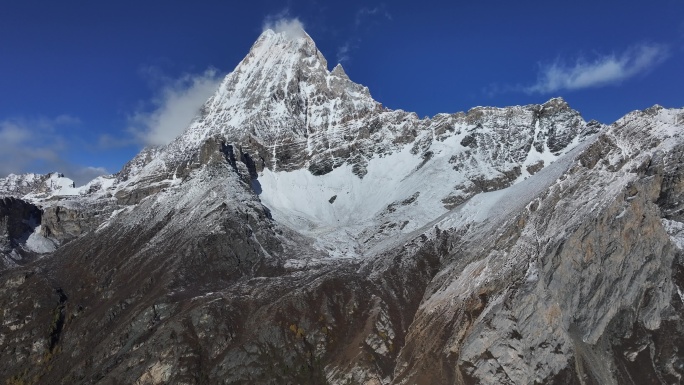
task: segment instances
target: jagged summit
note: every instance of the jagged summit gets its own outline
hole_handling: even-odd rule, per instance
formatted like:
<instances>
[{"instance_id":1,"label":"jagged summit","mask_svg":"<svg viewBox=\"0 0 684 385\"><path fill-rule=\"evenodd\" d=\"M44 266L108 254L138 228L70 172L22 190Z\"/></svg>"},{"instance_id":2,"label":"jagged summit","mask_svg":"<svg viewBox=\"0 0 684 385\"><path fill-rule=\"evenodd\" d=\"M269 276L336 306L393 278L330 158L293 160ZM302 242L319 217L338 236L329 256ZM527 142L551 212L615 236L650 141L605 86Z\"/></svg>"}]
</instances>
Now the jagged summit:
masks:
<instances>
[{"instance_id":1,"label":"jagged summit","mask_svg":"<svg viewBox=\"0 0 684 385\"><path fill-rule=\"evenodd\" d=\"M345 164L351 166L355 175L362 178L366 175L368 161L377 155L393 153L424 136L419 147L427 149L430 141L446 131L456 131L455 126L465 123L485 128L484 120L496 115L516 116L529 113L532 119L563 115L572 122L569 129L541 125L535 141L544 140L554 141L556 136L563 136L562 143L566 143L582 131L583 119L561 99L554 99L541 106L514 107L507 109L483 108L473 109L467 114L442 114L430 119L419 119L415 113L387 109L372 98L367 88L351 81L339 63L331 72L327 67L327 62L309 35L304 30L275 32L267 29L259 37L248 54L223 81L216 92L204 105L200 114L185 132L164 149L142 153L133 163L135 167L126 167L125 178L138 172L149 175L180 175L179 170L196 161L202 145L207 139L217 137L239 148L239 152L248 154L254 164L252 172L308 169L313 175L324 175ZM500 125L505 123L497 118L488 123ZM562 148L549 143L556 154ZM537 144L541 153L545 147ZM533 126L535 122L523 123Z\"/></svg>"},{"instance_id":2,"label":"jagged summit","mask_svg":"<svg viewBox=\"0 0 684 385\"><path fill-rule=\"evenodd\" d=\"M184 133L168 146L168 158L175 160L182 159L189 153L197 150L205 139L217 135L245 146L253 143L252 153L259 153L259 158L265 159L259 167L291 168L287 161L278 162L279 155L283 149L285 157L300 158L312 156L329 148L327 138L337 135L346 128L341 126L351 117L365 116L382 107L370 95L367 88L352 82L344 73L337 70L330 72L327 67L327 62L310 37L304 32L294 37L289 33L266 30L257 40L248 54L223 81L216 92L204 105L199 116ZM292 154L303 150L304 156ZM291 152L292 145L298 148Z\"/></svg>"},{"instance_id":3,"label":"jagged summit","mask_svg":"<svg viewBox=\"0 0 684 385\"><path fill-rule=\"evenodd\" d=\"M394 235L414 231L448 210L458 206L479 193L499 190L525 180L567 153L603 126L589 125L559 97L543 104L502 108L477 106L466 113L440 114L432 118L419 119L415 113L385 108L372 98L367 88L350 80L340 64L329 72L325 59L309 35L300 28L280 31L266 30L258 38L247 55L224 80L186 131L165 147L145 149L123 168L114 184L108 180L84 191L113 197L122 204L134 204L164 189L173 188L198 177L196 171L223 162L238 170L241 180L251 187L280 223L331 244L320 245L330 254L365 255L372 246ZM393 223L392 230L379 235L372 230L382 223ZM409 211L413 212L410 219L404 218ZM363 246L353 245L363 240Z\"/></svg>"},{"instance_id":4,"label":"jagged summit","mask_svg":"<svg viewBox=\"0 0 684 385\"><path fill-rule=\"evenodd\" d=\"M586 121L561 98L527 106L485 107L420 119L413 113L382 108L363 86L353 83L339 65L330 72L310 37L296 30L263 33L248 55L224 81L188 130L167 146L144 149L114 177L102 177L78 189L60 175L26 175L0 179L10 197L0 197L0 307L4 316L0 329L0 376L12 383L61 384L160 384L164 383L299 384L623 384L678 383L684 375L684 310L682 306L684 231L684 110L667 110L658 106L630 113L610 126Z\"/></svg>"},{"instance_id":5,"label":"jagged summit","mask_svg":"<svg viewBox=\"0 0 684 385\"><path fill-rule=\"evenodd\" d=\"M446 114L420 120L415 113L384 108L372 98L367 88L351 81L340 64L329 72L325 58L305 31L291 28L278 32L267 30L260 35L246 56L224 80L187 130L166 147L144 149L113 179L100 180L81 189L63 189L59 195L90 196L93 201L106 197L124 205L136 204L167 189L178 189L185 184L216 177L213 168L227 166L237 171L242 182L272 213L276 221L294 231L316 239L316 248L329 256L362 257L381 249L386 241L416 231L441 215L479 194L504 189L524 181L566 154L600 129L602 125L589 125L559 97L542 104L502 108L477 106L466 113ZM378 233L379 225L387 228Z\"/></svg>"},{"instance_id":6,"label":"jagged summit","mask_svg":"<svg viewBox=\"0 0 684 385\"><path fill-rule=\"evenodd\" d=\"M257 39L250 49L249 53L245 59L254 56L258 56L262 54L266 51L277 50L284 53L297 54L310 57L315 57L327 65L327 61L318 50L314 41L306 31L298 27L278 32L271 29L266 29Z\"/></svg>"},{"instance_id":7,"label":"jagged summit","mask_svg":"<svg viewBox=\"0 0 684 385\"><path fill-rule=\"evenodd\" d=\"M380 249L389 238L414 231L479 193L504 189L534 174L568 152L602 127L587 126L583 119L561 99L553 99L544 104L503 108L481 107L465 113L445 114L420 120L415 113L384 108L372 98L367 88L353 82L339 65L329 72L326 61L311 38L303 31L295 35L267 30L256 41L249 53L225 79L204 106L200 115L181 136L162 150L142 153L140 175L129 184L139 191L138 179L150 180L165 186L187 177L190 170L217 159L207 154L222 148L248 184L260 186L255 191L279 223L316 240L316 247L331 256L360 257ZM376 231L383 223L387 228L381 232Z\"/></svg>"},{"instance_id":8,"label":"jagged summit","mask_svg":"<svg viewBox=\"0 0 684 385\"><path fill-rule=\"evenodd\" d=\"M341 78L347 78L348 80L348 76L340 63L338 63L331 72L332 74L337 76Z\"/></svg>"}]
</instances>

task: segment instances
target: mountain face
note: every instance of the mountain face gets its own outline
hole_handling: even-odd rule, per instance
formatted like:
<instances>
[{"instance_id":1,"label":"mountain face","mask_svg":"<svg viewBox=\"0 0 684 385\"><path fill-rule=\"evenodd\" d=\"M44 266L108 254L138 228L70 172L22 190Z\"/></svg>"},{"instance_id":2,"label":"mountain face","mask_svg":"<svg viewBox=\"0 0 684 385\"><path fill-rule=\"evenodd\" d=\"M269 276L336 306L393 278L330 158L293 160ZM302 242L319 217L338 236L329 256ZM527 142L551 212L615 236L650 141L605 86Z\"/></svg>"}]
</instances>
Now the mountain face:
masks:
<instances>
[{"instance_id":1,"label":"mountain face","mask_svg":"<svg viewBox=\"0 0 684 385\"><path fill-rule=\"evenodd\" d=\"M9 384L596 384L679 384L684 373L684 295L684 202L682 126L684 111L655 107L630 113L610 126L584 120L559 97L543 104L502 108L485 107L420 119L413 113L388 109L372 99L367 88L352 82L339 65L331 71L309 35L265 32L205 105L187 130L167 146L145 149L114 175L101 177L79 188L61 174L13 176L0 180L0 298L3 320L0 326L0 375Z\"/></svg>"}]
</instances>

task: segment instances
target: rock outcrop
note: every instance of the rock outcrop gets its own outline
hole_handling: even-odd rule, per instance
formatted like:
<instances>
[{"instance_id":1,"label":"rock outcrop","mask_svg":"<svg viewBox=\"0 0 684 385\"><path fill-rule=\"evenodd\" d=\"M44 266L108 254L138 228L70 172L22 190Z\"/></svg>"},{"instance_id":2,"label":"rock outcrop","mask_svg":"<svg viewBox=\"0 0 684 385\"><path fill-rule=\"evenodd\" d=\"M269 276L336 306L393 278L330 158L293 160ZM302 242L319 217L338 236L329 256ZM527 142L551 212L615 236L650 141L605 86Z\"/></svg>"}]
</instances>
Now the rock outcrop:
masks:
<instances>
[{"instance_id":1,"label":"rock outcrop","mask_svg":"<svg viewBox=\"0 0 684 385\"><path fill-rule=\"evenodd\" d=\"M22 242L22 238L27 238L41 220L41 211L34 205L20 199L8 197L0 199L0 251L7 252L16 247Z\"/></svg>"},{"instance_id":2,"label":"rock outcrop","mask_svg":"<svg viewBox=\"0 0 684 385\"><path fill-rule=\"evenodd\" d=\"M684 111L659 107L633 112L609 126L585 121L559 97L539 105L500 108L484 107L422 119L411 113L386 109L372 99L366 88L352 82L338 65L331 72L309 35L264 32L248 55L224 81L186 132L167 146L145 149L114 176L102 177L78 189L60 177L48 176L58 188L42 189L19 181L43 177L14 177L0 181L4 198L0 203L0 243L26 257L21 263L6 263L0 270L0 357L0 376L9 384L619 384L679 383L684 373L684 298L683 129Z\"/></svg>"}]
</instances>

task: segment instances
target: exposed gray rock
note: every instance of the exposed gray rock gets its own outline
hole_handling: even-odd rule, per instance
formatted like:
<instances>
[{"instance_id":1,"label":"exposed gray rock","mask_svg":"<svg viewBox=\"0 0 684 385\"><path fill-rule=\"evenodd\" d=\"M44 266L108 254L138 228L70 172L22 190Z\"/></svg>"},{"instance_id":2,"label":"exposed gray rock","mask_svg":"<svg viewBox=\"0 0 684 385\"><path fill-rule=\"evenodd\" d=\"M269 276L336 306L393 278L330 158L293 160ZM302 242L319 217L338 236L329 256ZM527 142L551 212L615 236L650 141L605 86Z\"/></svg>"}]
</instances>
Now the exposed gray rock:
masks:
<instances>
[{"instance_id":1,"label":"exposed gray rock","mask_svg":"<svg viewBox=\"0 0 684 385\"><path fill-rule=\"evenodd\" d=\"M5 178L0 178L0 197L21 197L28 194L35 195L49 194L59 187L54 185L56 178L63 178L65 175L58 173L43 174L45 175L33 174L27 174L17 175L11 174Z\"/></svg>"},{"instance_id":2,"label":"exposed gray rock","mask_svg":"<svg viewBox=\"0 0 684 385\"><path fill-rule=\"evenodd\" d=\"M38 223L29 220L39 214L42 234L61 242L58 250L15 263L5 254L0 272L0 356L0 377L11 383L60 384L613 384L679 383L684 373L684 295L684 256L682 111L655 107L629 114L609 127L585 121L560 98L538 105L501 108L483 107L421 120L413 113L388 110L373 100L365 87L352 83L339 65L332 72L309 36L298 38L267 31L204 107L188 130L168 146L145 149L115 176L84 188L58 192L17 181L42 179L38 176L2 180L3 189L32 202L7 197L0 202L0 243L25 253L19 238ZM304 207L292 207L293 221L279 221L266 206L260 179L267 170L277 178L294 171L335 177L340 170L353 173L353 182L322 195L323 210L336 210L349 203L355 187L375 174L374 161L400 153L405 158L384 158L409 164L395 195L357 197L377 201L378 212L346 227L336 227L337 216L323 226L304 216ZM451 180L441 196L423 186ZM290 186L273 184L283 197ZM332 243L320 243L325 234Z\"/></svg>"},{"instance_id":3,"label":"exposed gray rock","mask_svg":"<svg viewBox=\"0 0 684 385\"><path fill-rule=\"evenodd\" d=\"M41 212L36 206L28 202L18 199L9 197L0 199L0 251L7 253L21 244L41 221Z\"/></svg>"},{"instance_id":4,"label":"exposed gray rock","mask_svg":"<svg viewBox=\"0 0 684 385\"><path fill-rule=\"evenodd\" d=\"M665 378L677 379L682 373L669 364L683 359L670 342L655 354L661 330L682 330L684 322L675 309L681 308L681 300L676 293L679 267L675 257L678 253L661 221L666 212L661 192L664 181L678 178L663 172L663 158L654 149L634 151L642 139L669 148L668 139L646 129L647 121L625 119L587 148L563 177L516 214L452 236L450 248L457 251L429 287L407 337L407 343L397 364L396 383L597 383L606 384L669 383Z\"/></svg>"},{"instance_id":5,"label":"exposed gray rock","mask_svg":"<svg viewBox=\"0 0 684 385\"><path fill-rule=\"evenodd\" d=\"M41 223L41 232L43 236L57 240L60 243L67 242L95 229L103 220L101 213L91 209L79 208L71 208L58 205L53 205L45 208L43 212Z\"/></svg>"}]
</instances>

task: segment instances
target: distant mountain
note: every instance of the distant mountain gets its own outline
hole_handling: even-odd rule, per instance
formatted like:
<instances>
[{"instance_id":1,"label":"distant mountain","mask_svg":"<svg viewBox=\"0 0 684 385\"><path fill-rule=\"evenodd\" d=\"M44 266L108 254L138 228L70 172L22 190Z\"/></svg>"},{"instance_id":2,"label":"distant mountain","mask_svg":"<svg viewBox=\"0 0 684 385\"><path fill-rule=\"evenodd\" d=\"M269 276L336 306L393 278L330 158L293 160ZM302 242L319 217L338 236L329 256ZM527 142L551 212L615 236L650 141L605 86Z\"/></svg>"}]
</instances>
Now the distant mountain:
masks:
<instances>
[{"instance_id":1,"label":"distant mountain","mask_svg":"<svg viewBox=\"0 0 684 385\"><path fill-rule=\"evenodd\" d=\"M595 384L677 383L684 373L682 306L684 227L681 173L684 111L656 107L630 113L610 126L585 121L559 97L542 104L501 108L483 107L421 119L414 113L387 109L373 99L367 88L351 81L339 64L332 71L308 34L265 31L233 72L228 75L185 132L166 146L144 149L116 175L100 177L79 188L61 174L12 176L0 180L0 300L4 318L0 329L1 376L9 383L72 384L258 384L518 384L522 383Z\"/></svg>"}]
</instances>

